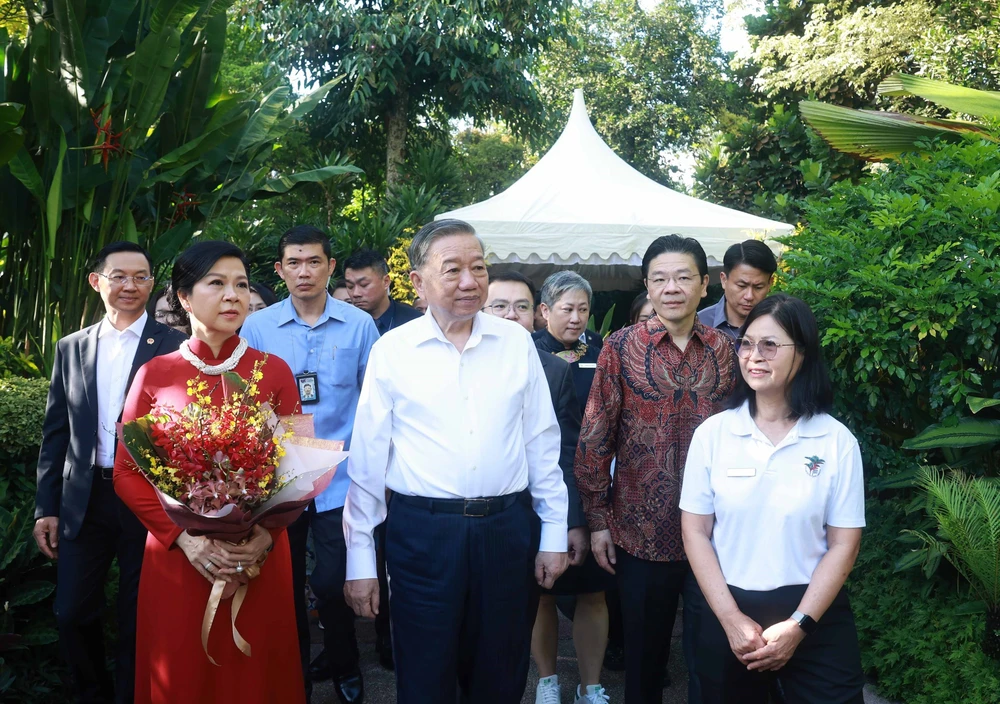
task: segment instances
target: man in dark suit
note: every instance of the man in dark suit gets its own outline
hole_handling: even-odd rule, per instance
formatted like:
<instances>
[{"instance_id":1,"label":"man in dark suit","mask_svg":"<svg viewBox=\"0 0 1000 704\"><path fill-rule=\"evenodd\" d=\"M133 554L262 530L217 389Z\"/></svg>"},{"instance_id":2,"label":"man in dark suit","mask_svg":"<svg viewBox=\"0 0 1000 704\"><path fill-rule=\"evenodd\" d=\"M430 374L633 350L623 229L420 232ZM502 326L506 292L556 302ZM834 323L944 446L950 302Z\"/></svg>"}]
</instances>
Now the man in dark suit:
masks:
<instances>
[{"instance_id":1,"label":"man in dark suit","mask_svg":"<svg viewBox=\"0 0 1000 704\"><path fill-rule=\"evenodd\" d=\"M603 689L599 682L607 637L607 614L603 593L614 584L589 555L589 534L573 471L581 424L581 405L578 401L572 367L567 361L540 347L538 352L559 424L561 437L560 462L568 492L568 539L570 566L551 588L542 590L539 606L533 617L531 649L539 674L536 701L554 701L560 699L560 687L556 667L558 632L556 597L575 597L574 636L581 685L573 700L579 702L602 701ZM535 291L531 281L518 272L505 272L491 276L485 312L517 322L529 332L533 331Z\"/></svg>"},{"instance_id":2,"label":"man in dark suit","mask_svg":"<svg viewBox=\"0 0 1000 704\"><path fill-rule=\"evenodd\" d=\"M58 561L55 609L61 647L73 677L77 702L132 702L134 695L134 655L138 584L147 530L116 496L112 483L117 424L129 386L138 368L155 356L176 351L186 336L148 316L145 309L153 284L151 259L141 246L126 241L109 244L98 253L88 279L92 287L100 293L107 314L99 323L63 338L57 344L38 464L34 537L42 553ZM101 615L104 605L104 586L111 563L117 555L119 567L118 641L115 682L106 670Z\"/></svg>"},{"instance_id":3,"label":"man in dark suit","mask_svg":"<svg viewBox=\"0 0 1000 704\"><path fill-rule=\"evenodd\" d=\"M411 320L421 317L422 313L407 304L392 300L389 295L390 280L388 263L382 255L372 249L361 249L351 254L344 262L345 280L352 304L368 313L372 316L381 335Z\"/></svg>"}]
</instances>

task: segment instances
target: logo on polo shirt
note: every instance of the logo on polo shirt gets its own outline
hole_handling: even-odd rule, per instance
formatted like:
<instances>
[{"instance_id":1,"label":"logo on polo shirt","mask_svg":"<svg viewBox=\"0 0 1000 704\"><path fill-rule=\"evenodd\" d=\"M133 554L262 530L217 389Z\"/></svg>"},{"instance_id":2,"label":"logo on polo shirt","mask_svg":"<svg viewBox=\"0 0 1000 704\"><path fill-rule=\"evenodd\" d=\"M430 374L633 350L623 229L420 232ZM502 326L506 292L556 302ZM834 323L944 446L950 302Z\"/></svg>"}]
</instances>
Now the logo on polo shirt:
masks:
<instances>
[{"instance_id":1,"label":"logo on polo shirt","mask_svg":"<svg viewBox=\"0 0 1000 704\"><path fill-rule=\"evenodd\" d=\"M810 456L805 458L807 461L805 465L808 475L812 477L817 477L820 473L821 467L826 461L816 456Z\"/></svg>"}]
</instances>

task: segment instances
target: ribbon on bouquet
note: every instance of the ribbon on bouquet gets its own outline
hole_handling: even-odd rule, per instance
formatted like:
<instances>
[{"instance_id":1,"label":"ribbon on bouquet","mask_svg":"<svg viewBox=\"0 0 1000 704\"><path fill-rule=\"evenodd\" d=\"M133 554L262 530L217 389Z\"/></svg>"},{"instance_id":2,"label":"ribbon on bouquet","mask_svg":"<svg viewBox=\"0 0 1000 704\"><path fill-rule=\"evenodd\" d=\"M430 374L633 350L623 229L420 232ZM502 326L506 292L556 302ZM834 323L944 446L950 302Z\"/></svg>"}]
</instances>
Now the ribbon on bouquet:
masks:
<instances>
[{"instance_id":1,"label":"ribbon on bouquet","mask_svg":"<svg viewBox=\"0 0 1000 704\"><path fill-rule=\"evenodd\" d=\"M223 594L228 583L226 580L217 578L214 582L205 610L202 623L201 640L205 654L213 665L219 666L209 653L208 646L209 636L218 610L221 604ZM231 606L231 622L233 641L237 648L247 657L251 657L251 646L241 635L236 625L237 618L246 596L249 584L241 584L232 596L233 602ZM251 580L259 574L259 568L256 564L246 569Z\"/></svg>"}]
</instances>

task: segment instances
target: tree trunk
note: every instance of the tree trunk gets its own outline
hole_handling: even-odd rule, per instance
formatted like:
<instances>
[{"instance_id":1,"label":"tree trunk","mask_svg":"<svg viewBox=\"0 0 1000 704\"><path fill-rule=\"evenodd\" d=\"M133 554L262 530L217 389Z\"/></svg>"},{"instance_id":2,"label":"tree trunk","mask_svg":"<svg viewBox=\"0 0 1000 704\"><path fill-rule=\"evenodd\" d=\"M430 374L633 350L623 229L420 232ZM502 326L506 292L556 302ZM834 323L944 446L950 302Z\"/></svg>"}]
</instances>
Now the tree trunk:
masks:
<instances>
[{"instance_id":1,"label":"tree trunk","mask_svg":"<svg viewBox=\"0 0 1000 704\"><path fill-rule=\"evenodd\" d=\"M404 88L400 88L389 105L385 114L386 146L386 192L392 191L401 181L400 167L405 157L406 138L407 132L408 94Z\"/></svg>"},{"instance_id":2,"label":"tree trunk","mask_svg":"<svg viewBox=\"0 0 1000 704\"><path fill-rule=\"evenodd\" d=\"M981 644L982 651L994 660L1000 660L1000 609L996 610L988 610L986 614L986 627Z\"/></svg>"}]
</instances>

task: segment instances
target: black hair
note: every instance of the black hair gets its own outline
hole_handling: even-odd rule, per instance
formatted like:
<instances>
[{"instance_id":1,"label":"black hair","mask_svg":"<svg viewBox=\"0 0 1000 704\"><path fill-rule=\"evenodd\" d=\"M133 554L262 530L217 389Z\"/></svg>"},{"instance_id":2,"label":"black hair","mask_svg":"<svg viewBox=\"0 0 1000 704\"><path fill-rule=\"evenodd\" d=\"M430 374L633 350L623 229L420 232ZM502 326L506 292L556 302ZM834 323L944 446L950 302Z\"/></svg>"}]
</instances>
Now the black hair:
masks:
<instances>
[{"instance_id":1,"label":"black hair","mask_svg":"<svg viewBox=\"0 0 1000 704\"><path fill-rule=\"evenodd\" d=\"M634 325L638 322L638 317L646 303L650 303L647 290L643 290L637 294L630 307L629 319L631 324Z\"/></svg>"},{"instance_id":2,"label":"black hair","mask_svg":"<svg viewBox=\"0 0 1000 704\"><path fill-rule=\"evenodd\" d=\"M146 249L136 243L128 241L117 241L105 245L95 256L92 264L91 271L98 273L103 273L107 258L112 254L124 252L132 252L141 254L146 258L150 275L153 273L153 265L150 255Z\"/></svg>"},{"instance_id":3,"label":"black hair","mask_svg":"<svg viewBox=\"0 0 1000 704\"><path fill-rule=\"evenodd\" d=\"M270 286L262 283L251 283L250 286L252 292L256 293L260 296L266 307L268 307L278 302L276 294Z\"/></svg>"},{"instance_id":4,"label":"black hair","mask_svg":"<svg viewBox=\"0 0 1000 704\"><path fill-rule=\"evenodd\" d=\"M786 332L795 344L794 353L802 356L802 363L786 392L791 419L807 418L820 413L829 413L833 405L833 390L821 350L817 320L809 307L803 300L779 292L766 298L753 308L738 332L738 339L742 338L749 326L760 317L769 316ZM755 392L750 388L740 372L737 376L735 390L726 404L730 408L738 408L744 401L748 402L751 415L756 415Z\"/></svg>"},{"instance_id":5,"label":"black hair","mask_svg":"<svg viewBox=\"0 0 1000 704\"><path fill-rule=\"evenodd\" d=\"M674 234L659 237L650 244L643 257L641 268L643 280L647 278L649 267L653 259L663 254L670 253L680 253L692 256L697 266L700 277L708 276L708 268L707 257L703 248L697 240L691 237L684 237Z\"/></svg>"},{"instance_id":6,"label":"black hair","mask_svg":"<svg viewBox=\"0 0 1000 704\"><path fill-rule=\"evenodd\" d=\"M375 250L368 248L364 248L354 252L346 258L343 264L344 269L361 270L367 268L371 268L377 272L383 277L389 273L389 269L388 264L385 258Z\"/></svg>"},{"instance_id":7,"label":"black hair","mask_svg":"<svg viewBox=\"0 0 1000 704\"><path fill-rule=\"evenodd\" d=\"M190 323L188 313L182 309L174 307L172 294L173 288L169 282L166 286L157 288L150 297L146 307L147 312L149 316L156 320L156 306L160 299L166 299L170 308L166 311L165 320L160 321L169 326L174 327L189 327Z\"/></svg>"},{"instance_id":8,"label":"black hair","mask_svg":"<svg viewBox=\"0 0 1000 704\"><path fill-rule=\"evenodd\" d=\"M751 239L731 246L726 250L723 260L723 272L728 276L735 267L742 264L752 267L769 275L773 275L777 269L777 261L772 251L761 241Z\"/></svg>"},{"instance_id":9,"label":"black hair","mask_svg":"<svg viewBox=\"0 0 1000 704\"><path fill-rule=\"evenodd\" d=\"M171 290L168 298L173 314L188 321L189 317L180 304L178 293L190 294L195 284L207 275L220 259L230 257L239 259L249 274L249 265L243 251L235 245L228 242L207 240L197 242L191 245L178 256L173 267L171 277Z\"/></svg>"},{"instance_id":10,"label":"black hair","mask_svg":"<svg viewBox=\"0 0 1000 704\"><path fill-rule=\"evenodd\" d=\"M530 299L533 306L536 306L537 292L535 287L531 280L523 274L516 271L497 272L496 273L490 272L489 283L500 282L512 282L524 284L528 289L530 293Z\"/></svg>"},{"instance_id":11,"label":"black hair","mask_svg":"<svg viewBox=\"0 0 1000 704\"><path fill-rule=\"evenodd\" d=\"M330 282L329 286L329 290L331 294L337 290L343 288L347 289L347 284L345 278L338 278Z\"/></svg>"},{"instance_id":12,"label":"black hair","mask_svg":"<svg viewBox=\"0 0 1000 704\"><path fill-rule=\"evenodd\" d=\"M330 239L323 231L315 227L308 225L300 225L291 228L284 233L279 240L278 249L278 262L282 261L286 247L290 245L298 245L321 244L324 254L329 261L332 255Z\"/></svg>"}]
</instances>

